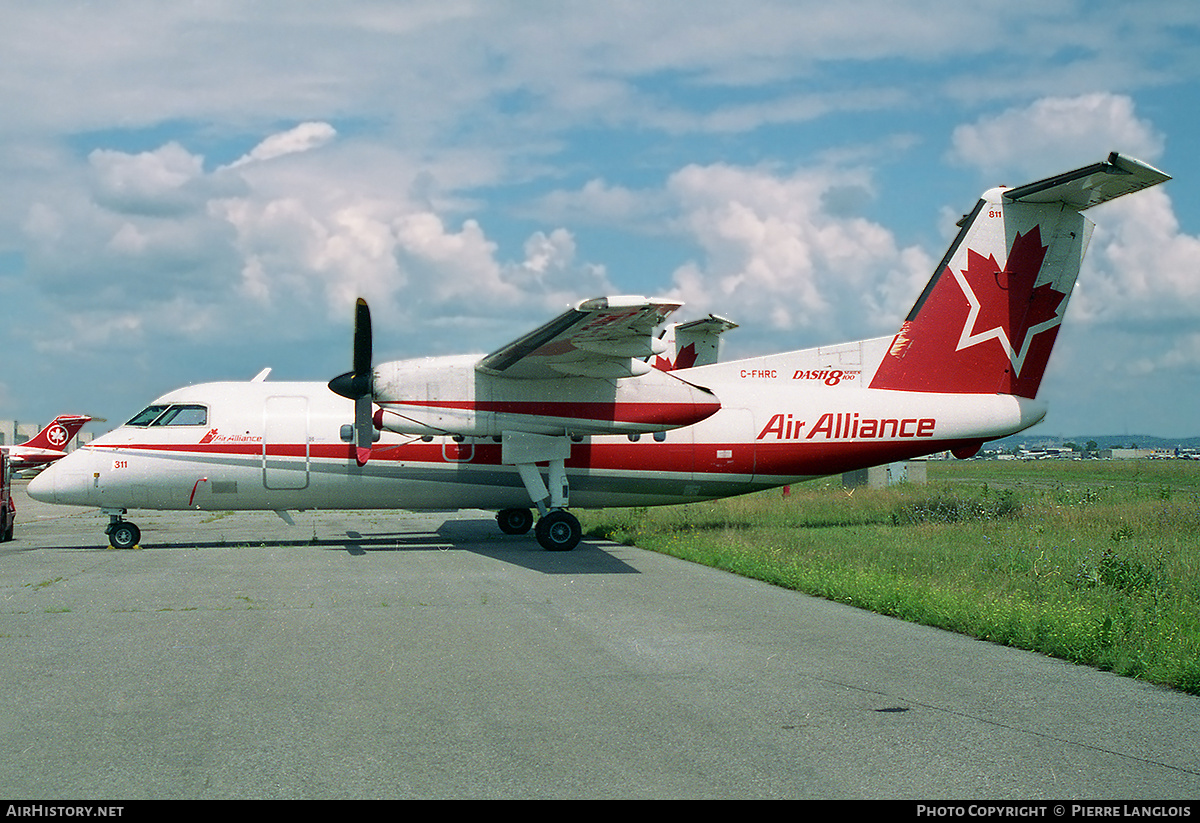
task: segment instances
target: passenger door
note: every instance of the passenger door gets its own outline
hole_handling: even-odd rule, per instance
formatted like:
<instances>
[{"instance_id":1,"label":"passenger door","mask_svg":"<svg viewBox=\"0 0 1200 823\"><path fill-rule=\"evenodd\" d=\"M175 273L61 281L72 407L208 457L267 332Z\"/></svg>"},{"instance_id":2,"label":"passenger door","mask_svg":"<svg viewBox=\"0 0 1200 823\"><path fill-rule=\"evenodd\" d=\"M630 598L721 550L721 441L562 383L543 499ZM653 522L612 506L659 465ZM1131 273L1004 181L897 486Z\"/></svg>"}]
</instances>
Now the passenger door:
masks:
<instances>
[{"instance_id":1,"label":"passenger door","mask_svg":"<svg viewBox=\"0 0 1200 823\"><path fill-rule=\"evenodd\" d=\"M307 488L309 481L309 419L308 398L300 396L273 396L267 398L264 407L263 464L263 483L268 490L293 490Z\"/></svg>"}]
</instances>

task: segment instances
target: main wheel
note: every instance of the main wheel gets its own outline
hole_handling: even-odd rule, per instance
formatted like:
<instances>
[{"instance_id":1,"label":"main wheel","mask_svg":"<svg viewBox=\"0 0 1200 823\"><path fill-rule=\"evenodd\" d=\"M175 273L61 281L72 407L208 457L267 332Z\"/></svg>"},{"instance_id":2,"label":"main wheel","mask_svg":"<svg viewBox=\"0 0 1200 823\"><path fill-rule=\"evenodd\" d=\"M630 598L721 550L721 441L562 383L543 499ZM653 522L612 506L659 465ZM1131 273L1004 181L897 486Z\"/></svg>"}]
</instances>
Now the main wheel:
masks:
<instances>
[{"instance_id":1,"label":"main wheel","mask_svg":"<svg viewBox=\"0 0 1200 823\"><path fill-rule=\"evenodd\" d=\"M112 526L109 531L109 542L112 547L118 549L127 549L136 546L140 540L140 529L134 524L127 521L120 521Z\"/></svg>"},{"instance_id":2,"label":"main wheel","mask_svg":"<svg viewBox=\"0 0 1200 823\"><path fill-rule=\"evenodd\" d=\"M506 534L519 535L527 533L533 525L533 514L529 509L511 508L498 512L496 517L500 530Z\"/></svg>"},{"instance_id":3,"label":"main wheel","mask_svg":"<svg viewBox=\"0 0 1200 823\"><path fill-rule=\"evenodd\" d=\"M576 518L568 512L561 510L555 510L546 514L538 520L535 531L538 542L545 549L551 551L568 551L573 549L580 541L582 534L581 526Z\"/></svg>"}]
</instances>

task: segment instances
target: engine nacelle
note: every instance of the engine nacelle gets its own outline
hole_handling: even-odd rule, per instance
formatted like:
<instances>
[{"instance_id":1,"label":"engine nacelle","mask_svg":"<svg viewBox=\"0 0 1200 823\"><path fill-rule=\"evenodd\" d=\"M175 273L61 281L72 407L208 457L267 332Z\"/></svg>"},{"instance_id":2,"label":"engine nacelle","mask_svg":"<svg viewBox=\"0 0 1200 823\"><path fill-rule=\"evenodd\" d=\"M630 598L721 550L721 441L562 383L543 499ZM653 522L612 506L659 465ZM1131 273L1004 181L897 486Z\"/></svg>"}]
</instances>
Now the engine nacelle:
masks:
<instances>
[{"instance_id":1,"label":"engine nacelle","mask_svg":"<svg viewBox=\"0 0 1200 823\"><path fill-rule=\"evenodd\" d=\"M391 362L375 368L374 401L379 407L374 416L376 428L409 435L453 435L488 437L514 431L551 435L584 435L649 433L688 426L705 419L720 409L720 402L709 390L695 386L670 374L653 369L637 377L605 380L571 377L552 379L511 379L481 372L473 368L477 358L453 357Z\"/></svg>"}]
</instances>

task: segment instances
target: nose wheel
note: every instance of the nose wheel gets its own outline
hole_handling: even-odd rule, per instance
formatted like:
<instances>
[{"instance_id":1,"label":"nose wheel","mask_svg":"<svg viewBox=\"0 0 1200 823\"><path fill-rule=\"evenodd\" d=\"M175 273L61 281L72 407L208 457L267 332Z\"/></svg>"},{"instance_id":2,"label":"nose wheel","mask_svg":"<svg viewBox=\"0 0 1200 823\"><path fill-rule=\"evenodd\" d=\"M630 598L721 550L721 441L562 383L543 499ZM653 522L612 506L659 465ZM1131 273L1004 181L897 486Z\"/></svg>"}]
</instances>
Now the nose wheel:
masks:
<instances>
[{"instance_id":1,"label":"nose wheel","mask_svg":"<svg viewBox=\"0 0 1200 823\"><path fill-rule=\"evenodd\" d=\"M140 529L133 523L123 520L119 514L112 514L110 518L110 523L106 530L112 548L119 549L128 549L137 546L140 540Z\"/></svg>"}]
</instances>

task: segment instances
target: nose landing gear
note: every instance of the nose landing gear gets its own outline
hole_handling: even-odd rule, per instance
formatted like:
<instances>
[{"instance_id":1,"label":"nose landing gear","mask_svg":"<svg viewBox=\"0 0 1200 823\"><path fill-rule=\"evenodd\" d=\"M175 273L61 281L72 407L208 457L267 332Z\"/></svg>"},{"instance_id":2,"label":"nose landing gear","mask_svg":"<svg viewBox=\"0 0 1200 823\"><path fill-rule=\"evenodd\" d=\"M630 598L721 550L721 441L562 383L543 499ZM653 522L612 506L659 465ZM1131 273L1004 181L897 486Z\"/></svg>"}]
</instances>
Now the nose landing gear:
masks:
<instances>
[{"instance_id":1,"label":"nose landing gear","mask_svg":"<svg viewBox=\"0 0 1200 823\"><path fill-rule=\"evenodd\" d=\"M108 536L111 547L117 549L129 549L137 546L140 540L140 529L134 524L123 519L124 510L117 512L109 512L110 522L105 531Z\"/></svg>"}]
</instances>

